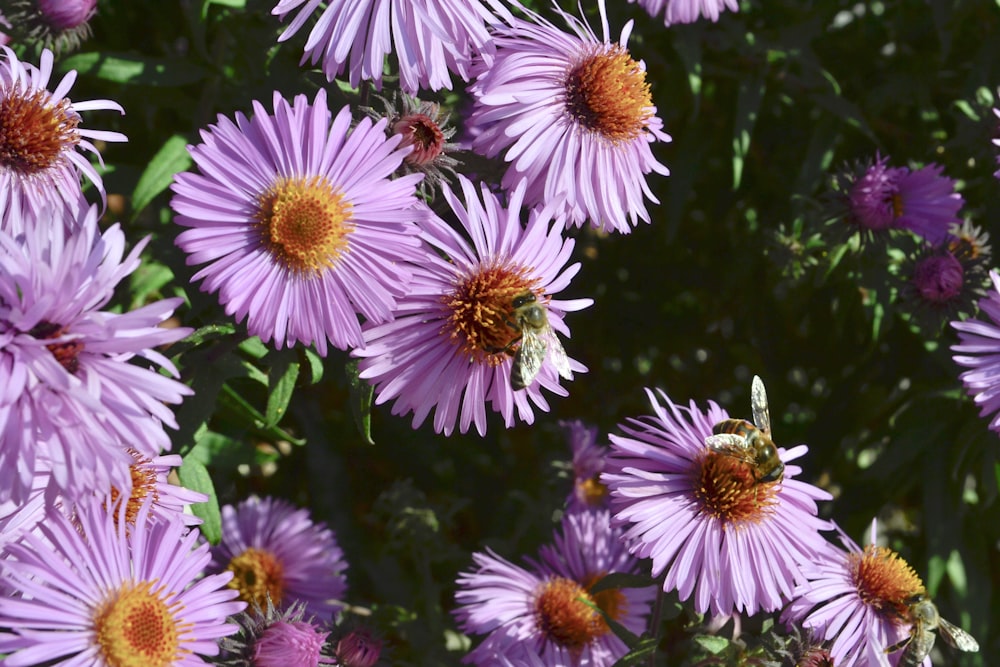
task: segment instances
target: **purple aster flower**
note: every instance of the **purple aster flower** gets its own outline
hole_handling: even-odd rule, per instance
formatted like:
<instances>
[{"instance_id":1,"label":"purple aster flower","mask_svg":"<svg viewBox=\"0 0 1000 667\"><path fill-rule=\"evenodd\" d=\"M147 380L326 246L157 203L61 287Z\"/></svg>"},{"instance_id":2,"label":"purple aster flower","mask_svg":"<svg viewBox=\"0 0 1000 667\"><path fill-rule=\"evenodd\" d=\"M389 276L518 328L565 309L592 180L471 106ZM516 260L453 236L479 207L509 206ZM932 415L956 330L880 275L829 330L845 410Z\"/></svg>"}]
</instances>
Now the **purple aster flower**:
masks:
<instances>
[{"instance_id":1,"label":"purple aster flower","mask_svg":"<svg viewBox=\"0 0 1000 667\"><path fill-rule=\"evenodd\" d=\"M79 216L76 232L68 236L64 225L27 224L17 239L0 230L0 500L11 498L20 502L30 490L41 460L50 472L53 489L72 502L93 491L106 492L113 486L130 489L129 465L134 462L125 447L133 447L140 454L151 459L172 446L163 425L178 428L173 413L165 403L178 403L192 392L187 386L158 372L160 368L177 377L176 367L154 348L182 339L191 329L160 327L183 299L165 299L129 312L117 313L105 310L118 283L138 268L145 238L125 257L125 236L117 223L100 234L94 207Z\"/></svg>"},{"instance_id":2,"label":"purple aster flower","mask_svg":"<svg viewBox=\"0 0 1000 667\"><path fill-rule=\"evenodd\" d=\"M738 11L739 6L737 0L628 0L632 3L637 3L647 11L650 15L655 17L663 13L665 26L680 23L692 23L703 17L715 22L724 10Z\"/></svg>"},{"instance_id":3,"label":"purple aster flower","mask_svg":"<svg viewBox=\"0 0 1000 667\"><path fill-rule=\"evenodd\" d=\"M91 34L88 22L96 12L97 0L9 0L2 3L5 18L9 20L17 39L52 49L58 54L62 51L74 49Z\"/></svg>"},{"instance_id":4,"label":"purple aster flower","mask_svg":"<svg viewBox=\"0 0 1000 667\"><path fill-rule=\"evenodd\" d=\"M478 56L487 64L491 62L494 46L487 27L510 15L500 2L493 0L331 0L326 6L308 38L302 62L321 63L323 71L329 81L348 71L350 85L357 87L362 80L371 80L381 90L384 60L392 52L396 53L402 90L414 96L421 89L452 89L451 71L468 82L473 59ZM284 41L295 35L320 5L320 0L280 0L271 12L283 19L291 12L298 12L278 40Z\"/></svg>"},{"instance_id":5,"label":"purple aster flower","mask_svg":"<svg viewBox=\"0 0 1000 667\"><path fill-rule=\"evenodd\" d=\"M633 24L629 21L616 44L611 42L603 0L599 4L604 35L599 38L585 22L554 7L570 28L569 34L532 11L529 20L515 19L510 26L496 28L497 53L494 63L477 71L477 80L470 88L475 106L467 121L473 149L491 158L504 151L504 160L509 163L502 185L510 191L520 182L527 183L526 203L551 205L567 215L567 224L581 226L587 219L595 228L626 233L640 220L650 221L643 197L656 201L644 178L651 170L666 176L670 171L655 159L649 146L656 141L670 141L657 117L643 63L633 60L625 46Z\"/></svg>"},{"instance_id":6,"label":"purple aster flower","mask_svg":"<svg viewBox=\"0 0 1000 667\"><path fill-rule=\"evenodd\" d=\"M611 619L637 634L643 631L655 592L653 588L606 589L592 593L590 589L608 573L638 573L638 562L630 556L618 530L612 527L608 510L567 513L551 544L541 548L539 561L529 560L529 570L516 565L491 552L472 554L478 569L459 575L455 615L463 631L488 636L464 660L477 665L588 665L592 667L609 666L628 652L628 648L610 629L595 606Z\"/></svg>"},{"instance_id":7,"label":"purple aster flower","mask_svg":"<svg viewBox=\"0 0 1000 667\"><path fill-rule=\"evenodd\" d=\"M1000 434L1000 415L995 414L1000 410L1000 347L1000 275L995 271L989 271L994 289L978 303L981 311L989 320L974 319L952 322L952 326L959 332L959 344L951 346L954 361L959 365L971 369L961 373L960 378L968 394L973 397L975 404L980 406L980 417L993 415L988 428Z\"/></svg>"},{"instance_id":8,"label":"purple aster flower","mask_svg":"<svg viewBox=\"0 0 1000 667\"><path fill-rule=\"evenodd\" d=\"M0 597L0 652L8 653L3 663L10 667L22 667L39 664L108 666L139 664L190 667L207 663L200 657L218 654L218 639L235 631L237 626L225 623L227 616L243 610L244 602L233 601L236 592L224 588L230 574L202 577L202 570L209 560L208 545L197 547L198 531L190 531L178 520L147 521L148 501L131 531L103 507L102 500L94 498L78 505L73 519L53 508L37 529L41 535L29 534L7 548L8 559L0 559L0 571L6 583L20 595Z\"/></svg>"},{"instance_id":9,"label":"purple aster flower","mask_svg":"<svg viewBox=\"0 0 1000 667\"><path fill-rule=\"evenodd\" d=\"M386 138L384 121L374 124L366 117L351 130L351 110L344 106L332 121L324 90L319 91L312 105L300 94L291 105L275 92L273 116L255 101L253 119L237 114L235 123L220 115L218 124L201 133L204 143L188 148L201 172L178 174L172 188L176 223L190 228L179 235L176 242L188 255L188 264L207 264L192 279L205 281L202 290L218 292L228 314L247 321L248 332L276 345L312 344L325 356L328 342L341 349L363 344L357 313L368 322L380 323L391 319L397 298L406 293L410 278L401 261L415 256L419 245L413 221L419 217L415 187L422 177L418 174L388 180L411 150L398 148L402 137Z\"/></svg>"},{"instance_id":10,"label":"purple aster flower","mask_svg":"<svg viewBox=\"0 0 1000 667\"><path fill-rule=\"evenodd\" d=\"M562 223L552 224L551 211L530 211L527 227L520 224L523 188L514 191L506 207L483 185L480 199L472 183L460 175L464 205L447 186L442 193L458 219L463 235L435 216L423 225L423 237L430 247L420 265L414 266L412 292L399 302L394 321L383 325L365 324L365 348L352 351L360 358L360 376L374 383L378 404L394 399L393 414L413 413L413 427L419 426L433 409L435 431L451 434L457 420L463 434L473 422L481 435L486 431L486 404L501 414L507 427L514 425L515 417L530 424L534 418L532 405L548 410L541 388L565 397L553 357L561 352L561 344L551 339L535 380L517 392L512 383L512 360L521 339L514 311L514 299L530 294L546 310L549 327L567 337L570 333L563 321L563 314L590 306L591 299L555 300L550 297L565 288L580 266L577 262L567 267L574 241L562 237ZM564 360L573 372L587 369L569 357Z\"/></svg>"},{"instance_id":11,"label":"purple aster flower","mask_svg":"<svg viewBox=\"0 0 1000 667\"><path fill-rule=\"evenodd\" d=\"M91 153L101 162L100 154L90 140L114 142L126 141L125 136L117 132L91 130L80 127L80 112L106 109L124 113L120 105L108 100L72 102L67 96L76 78L76 71L68 72L51 92L48 88L53 68L53 53L47 49L41 53L40 68L20 61L12 50L4 46L0 50L0 127L4 128L0 142L0 229L10 230L15 223L7 219L24 211L39 216L43 209L51 210L53 217L69 223L76 219L63 214L75 215L84 204L80 178L84 176L93 183L104 202L105 192L101 177L81 150Z\"/></svg>"},{"instance_id":12,"label":"purple aster flower","mask_svg":"<svg viewBox=\"0 0 1000 667\"><path fill-rule=\"evenodd\" d=\"M228 585L238 591L241 599L265 608L269 599L279 610L294 603L304 603L306 613L326 620L341 608L347 585L344 572L347 564L333 532L323 524L311 521L308 510L299 509L283 499L251 497L235 506L229 505L222 508L222 540L214 549L210 571L231 571L236 575Z\"/></svg>"},{"instance_id":13,"label":"purple aster flower","mask_svg":"<svg viewBox=\"0 0 1000 667\"><path fill-rule=\"evenodd\" d=\"M870 236L892 229L906 229L924 238L934 246L949 240L949 228L962 222L956 217L965 200L954 189L954 181L941 175L942 167L933 164L914 171L904 167L888 167L888 158L877 155L860 175L849 175L842 178L849 211L848 221Z\"/></svg>"},{"instance_id":14,"label":"purple aster flower","mask_svg":"<svg viewBox=\"0 0 1000 667\"><path fill-rule=\"evenodd\" d=\"M783 620L800 623L832 643L830 653L836 667L886 667L897 662L900 656L887 654L886 649L910 635L910 624L906 619L911 598L926 593L922 580L900 556L888 548L875 545L875 526L873 522L871 543L862 550L841 531L840 538L847 548L846 552L832 545L817 553L806 580L796 587L793 600L782 615ZM921 663L930 666L929 659Z\"/></svg>"},{"instance_id":15,"label":"purple aster flower","mask_svg":"<svg viewBox=\"0 0 1000 667\"><path fill-rule=\"evenodd\" d=\"M331 631L324 626L305 618L305 609L303 603L296 603L279 611L269 599L264 609L255 605L230 619L239 625L238 632L220 640L223 659L216 659L216 664L231 667L311 667L339 664L333 658L323 654L323 649L328 648L327 639Z\"/></svg>"},{"instance_id":16,"label":"purple aster flower","mask_svg":"<svg viewBox=\"0 0 1000 667\"><path fill-rule=\"evenodd\" d=\"M567 509L571 511L592 508L607 506L608 488L600 481L600 474L604 471L607 448L597 444L598 428L589 426L578 420L560 422L569 439L573 454L572 464L574 476L574 487L567 500Z\"/></svg>"},{"instance_id":17,"label":"purple aster flower","mask_svg":"<svg viewBox=\"0 0 1000 667\"><path fill-rule=\"evenodd\" d=\"M615 521L628 526L625 535L635 556L652 559L652 576L664 574L663 591L677 590L682 601L694 596L695 611L720 616L738 612L749 614L779 609L791 596L794 585L804 579L802 569L826 543L819 531L829 529L828 523L817 518L816 501L831 498L828 493L794 478L801 469L787 463L807 453L804 445L777 451L784 465L783 479L765 482L745 460L707 446L706 439L713 435L713 427L730 416L711 400L707 411L676 405L661 391L665 405L661 405L652 391L647 390L654 413L619 425L624 435L610 435L611 447L602 481L609 486Z\"/></svg>"}]
</instances>

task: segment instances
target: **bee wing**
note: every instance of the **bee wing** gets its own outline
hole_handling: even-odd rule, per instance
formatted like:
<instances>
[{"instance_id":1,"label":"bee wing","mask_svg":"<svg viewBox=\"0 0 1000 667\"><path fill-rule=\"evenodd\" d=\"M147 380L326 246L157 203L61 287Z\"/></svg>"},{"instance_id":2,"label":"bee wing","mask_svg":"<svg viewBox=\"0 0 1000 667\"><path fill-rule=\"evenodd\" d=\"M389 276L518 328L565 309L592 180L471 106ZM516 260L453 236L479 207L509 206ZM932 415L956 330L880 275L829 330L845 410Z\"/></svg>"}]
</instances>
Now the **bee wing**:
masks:
<instances>
[{"instance_id":1,"label":"bee wing","mask_svg":"<svg viewBox=\"0 0 1000 667\"><path fill-rule=\"evenodd\" d=\"M771 427L767 397L765 388L763 382L760 377L755 375L752 382L751 395L751 400L754 425L770 438L771 432Z\"/></svg>"},{"instance_id":2,"label":"bee wing","mask_svg":"<svg viewBox=\"0 0 1000 667\"><path fill-rule=\"evenodd\" d=\"M978 642L969 633L942 618L938 620L938 631L948 644L962 651L969 652L979 652L979 647Z\"/></svg>"},{"instance_id":3,"label":"bee wing","mask_svg":"<svg viewBox=\"0 0 1000 667\"><path fill-rule=\"evenodd\" d=\"M554 331L550 327L545 329L542 335L547 341L547 348L548 358L552 363L561 377L567 380L573 379L573 376L569 359L560 341Z\"/></svg>"},{"instance_id":4,"label":"bee wing","mask_svg":"<svg viewBox=\"0 0 1000 667\"><path fill-rule=\"evenodd\" d=\"M741 459L748 462L753 463L754 459L753 451L747 442L746 438L737 434L725 433L720 433L709 436L705 439L705 444L714 451Z\"/></svg>"},{"instance_id":5,"label":"bee wing","mask_svg":"<svg viewBox=\"0 0 1000 667\"><path fill-rule=\"evenodd\" d=\"M544 361L548 347L547 340L532 329L523 328L520 345L515 353L511 369L511 383L514 390L523 389L533 382L540 370Z\"/></svg>"}]
</instances>

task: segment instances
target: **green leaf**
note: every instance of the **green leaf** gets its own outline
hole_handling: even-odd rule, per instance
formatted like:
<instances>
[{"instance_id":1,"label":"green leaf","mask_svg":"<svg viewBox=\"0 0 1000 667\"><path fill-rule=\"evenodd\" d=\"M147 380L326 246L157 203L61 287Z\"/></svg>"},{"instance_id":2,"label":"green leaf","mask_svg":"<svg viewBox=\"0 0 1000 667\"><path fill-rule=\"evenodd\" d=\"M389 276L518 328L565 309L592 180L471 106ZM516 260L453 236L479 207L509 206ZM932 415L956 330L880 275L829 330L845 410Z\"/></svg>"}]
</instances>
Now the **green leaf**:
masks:
<instances>
[{"instance_id":1,"label":"green leaf","mask_svg":"<svg viewBox=\"0 0 1000 667\"><path fill-rule=\"evenodd\" d=\"M711 653L716 655L726 650L731 643L729 639L723 637L708 635L699 635L694 637L694 641Z\"/></svg>"},{"instance_id":2,"label":"green leaf","mask_svg":"<svg viewBox=\"0 0 1000 667\"><path fill-rule=\"evenodd\" d=\"M197 347L210 340L231 335L235 332L235 327L231 324L212 324L198 328L188 336L180 341L181 344L189 345L191 347Z\"/></svg>"},{"instance_id":3,"label":"green leaf","mask_svg":"<svg viewBox=\"0 0 1000 667\"><path fill-rule=\"evenodd\" d=\"M164 286L169 284L174 276L173 272L165 265L153 260L144 260L139 267L130 277L131 309L135 309L143 305L153 296L157 295Z\"/></svg>"},{"instance_id":4,"label":"green leaf","mask_svg":"<svg viewBox=\"0 0 1000 667\"><path fill-rule=\"evenodd\" d=\"M187 140L180 135L172 135L166 141L152 159L142 174L132 194L132 220L158 195L169 187L173 180L175 174L186 170L191 166L192 160L187 150Z\"/></svg>"},{"instance_id":5,"label":"green leaf","mask_svg":"<svg viewBox=\"0 0 1000 667\"><path fill-rule=\"evenodd\" d=\"M129 54L116 54L105 52L91 52L72 55L60 63L60 71L76 70L81 73L116 83L172 87L193 84L207 78L209 71L182 58L162 58L142 57Z\"/></svg>"},{"instance_id":6,"label":"green leaf","mask_svg":"<svg viewBox=\"0 0 1000 667\"><path fill-rule=\"evenodd\" d=\"M350 389L350 404L355 423L366 444L375 445L371 435L371 411L373 388L370 384L360 378L358 374L358 360L350 359L344 367L347 375Z\"/></svg>"},{"instance_id":7,"label":"green leaf","mask_svg":"<svg viewBox=\"0 0 1000 667\"><path fill-rule=\"evenodd\" d=\"M322 379L324 371L324 359L316 353L312 348L305 348L304 353L310 369L310 384L318 384Z\"/></svg>"},{"instance_id":8,"label":"green leaf","mask_svg":"<svg viewBox=\"0 0 1000 667\"><path fill-rule=\"evenodd\" d=\"M247 339L240 343L240 350L256 359L261 359L270 352L269 348L258 338L255 336Z\"/></svg>"},{"instance_id":9,"label":"green leaf","mask_svg":"<svg viewBox=\"0 0 1000 667\"><path fill-rule=\"evenodd\" d=\"M206 467L194 457L185 456L182 465L178 470L178 476L182 485L186 488L205 494L210 498L207 502L197 503L191 506L192 512L204 521L199 528L210 544L217 544L221 538L221 516L218 501L213 483Z\"/></svg>"},{"instance_id":10,"label":"green leaf","mask_svg":"<svg viewBox=\"0 0 1000 667\"><path fill-rule=\"evenodd\" d=\"M266 407L264 427L269 429L277 425L284 415L292 397L299 374L300 368L296 360L289 354L277 355L269 371L269 394Z\"/></svg>"}]
</instances>

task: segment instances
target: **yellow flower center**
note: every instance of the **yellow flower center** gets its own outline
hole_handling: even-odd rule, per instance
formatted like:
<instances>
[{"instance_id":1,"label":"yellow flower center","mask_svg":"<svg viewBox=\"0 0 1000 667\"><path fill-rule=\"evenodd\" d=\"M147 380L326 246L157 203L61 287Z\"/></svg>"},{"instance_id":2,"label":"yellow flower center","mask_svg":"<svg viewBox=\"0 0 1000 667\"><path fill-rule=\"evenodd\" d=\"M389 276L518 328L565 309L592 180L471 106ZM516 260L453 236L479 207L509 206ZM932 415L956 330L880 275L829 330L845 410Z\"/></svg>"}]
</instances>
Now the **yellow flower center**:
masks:
<instances>
[{"instance_id":1,"label":"yellow flower center","mask_svg":"<svg viewBox=\"0 0 1000 667\"><path fill-rule=\"evenodd\" d=\"M601 482L598 476L596 476L577 483L577 494L588 506L595 507L601 505L607 497L609 493L608 487Z\"/></svg>"},{"instance_id":2,"label":"yellow flower center","mask_svg":"<svg viewBox=\"0 0 1000 667\"><path fill-rule=\"evenodd\" d=\"M256 603L261 609L266 609L268 597L275 607L280 606L284 590L284 565L270 552L254 548L249 548L231 560L227 568L235 574L228 586L238 591L240 599L250 604Z\"/></svg>"},{"instance_id":3,"label":"yellow flower center","mask_svg":"<svg viewBox=\"0 0 1000 667\"><path fill-rule=\"evenodd\" d=\"M80 118L78 114L70 108L70 100L63 99L57 104L50 104L50 94L45 90L24 91L18 84L5 90L0 90L0 166L27 176L47 170L59 161L62 151L76 146L81 139L77 129Z\"/></svg>"},{"instance_id":4,"label":"yellow flower center","mask_svg":"<svg viewBox=\"0 0 1000 667\"><path fill-rule=\"evenodd\" d=\"M650 88L644 71L636 61L631 58L627 50L619 45L605 46L598 52L585 59L570 72L565 85L567 110L579 124L615 143L634 139L639 136L644 127L653 114Z\"/></svg>"},{"instance_id":5,"label":"yellow flower center","mask_svg":"<svg viewBox=\"0 0 1000 667\"><path fill-rule=\"evenodd\" d=\"M749 522L758 522L770 516L777 501L776 496L779 488L776 482L762 483L758 482L751 464L737 457L723 453L709 450L702 456L701 465L697 467L694 494L701 501L702 511L730 525L738 525Z\"/></svg>"},{"instance_id":6,"label":"yellow flower center","mask_svg":"<svg viewBox=\"0 0 1000 667\"><path fill-rule=\"evenodd\" d=\"M848 555L848 565L852 580L862 601L874 609L885 613L887 617L904 625L908 610L908 602L914 595L926 593L923 583L912 567L895 552L885 547L867 545L862 553L852 553Z\"/></svg>"},{"instance_id":7,"label":"yellow flower center","mask_svg":"<svg viewBox=\"0 0 1000 667\"><path fill-rule=\"evenodd\" d=\"M521 335L512 319L514 297L529 290L537 291L538 281L528 277L528 269L498 264L481 267L472 275L459 282L451 294L445 295L442 299L451 312L442 332L447 333L462 355L468 356L476 362L498 365L504 360L504 353L512 351L511 346Z\"/></svg>"},{"instance_id":8,"label":"yellow flower center","mask_svg":"<svg viewBox=\"0 0 1000 667\"><path fill-rule=\"evenodd\" d=\"M259 197L255 217L265 245L276 259L292 271L303 274L316 275L336 265L340 255L348 250L348 236L355 229L351 221L353 205L322 176L281 178Z\"/></svg>"},{"instance_id":9,"label":"yellow flower center","mask_svg":"<svg viewBox=\"0 0 1000 667\"><path fill-rule=\"evenodd\" d=\"M614 589L607 589L592 595L587 589L604 575L595 575L583 584L563 577L553 577L543 583L535 598L535 614L538 627L547 638L575 651L581 650L589 643L608 632L609 627L594 605L614 620L618 620L626 611L627 601L621 591Z\"/></svg>"},{"instance_id":10,"label":"yellow flower center","mask_svg":"<svg viewBox=\"0 0 1000 667\"><path fill-rule=\"evenodd\" d=\"M169 607L158 594L162 589L152 590L153 582L143 581L133 585L126 585L113 593L95 613L94 622L96 640L103 658L103 663L113 667L166 667L177 663L189 650L180 647L180 636L190 630L191 624L178 624L176 615L180 608L179 602Z\"/></svg>"}]
</instances>

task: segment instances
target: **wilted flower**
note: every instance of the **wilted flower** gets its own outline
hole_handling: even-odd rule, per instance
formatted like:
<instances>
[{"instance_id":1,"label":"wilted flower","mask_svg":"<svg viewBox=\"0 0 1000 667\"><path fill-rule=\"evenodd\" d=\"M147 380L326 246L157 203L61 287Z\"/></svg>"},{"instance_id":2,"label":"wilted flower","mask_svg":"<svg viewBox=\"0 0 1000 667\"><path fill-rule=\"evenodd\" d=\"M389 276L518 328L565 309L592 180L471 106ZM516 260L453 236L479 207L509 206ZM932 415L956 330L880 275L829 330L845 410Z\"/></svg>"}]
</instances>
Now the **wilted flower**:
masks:
<instances>
[{"instance_id":1,"label":"wilted flower","mask_svg":"<svg viewBox=\"0 0 1000 667\"><path fill-rule=\"evenodd\" d=\"M796 587L793 601L781 617L812 629L826 640L831 642L830 655L836 667L887 667L892 663L885 650L909 635L910 623L906 621L909 601L916 595L925 593L923 582L906 561L890 549L875 545L875 526L873 522L871 544L862 549L841 532L840 538L848 550L844 551L831 545L817 552L807 580Z\"/></svg>"},{"instance_id":2,"label":"wilted flower","mask_svg":"<svg viewBox=\"0 0 1000 667\"><path fill-rule=\"evenodd\" d=\"M100 162L100 155L90 140L114 142L126 141L125 136L117 132L91 130L80 127L81 118L78 112L107 109L123 113L121 106L109 100L72 102L66 97L76 78L76 71L68 72L51 92L47 89L53 69L53 53L47 49L41 53L40 68L20 61L12 50L3 45L0 49L0 125L4 130L0 142L0 229L18 231L18 216L51 216L51 224L72 224L84 206L80 175L91 181L104 201L105 193L102 179L82 150L93 154Z\"/></svg>"},{"instance_id":3,"label":"wilted flower","mask_svg":"<svg viewBox=\"0 0 1000 667\"><path fill-rule=\"evenodd\" d=\"M456 130L448 124L449 116L437 103L425 101L402 94L389 100L380 96L385 108L384 113L370 108L365 110L375 121L385 117L388 122L386 129L390 135L401 135L401 148L412 147L412 151L403 160L402 173L422 173L424 177L419 187L424 194L455 177L455 169L459 162L452 154L458 150L458 145L450 142Z\"/></svg>"},{"instance_id":4,"label":"wilted flower","mask_svg":"<svg viewBox=\"0 0 1000 667\"><path fill-rule=\"evenodd\" d=\"M530 206L544 204L567 216L567 224L580 226L589 220L595 228L626 233L641 220L650 221L643 197L656 201L644 178L651 171L666 175L670 171L655 159L649 146L656 141L670 141L657 117L643 63L633 59L625 46L632 26L629 21L617 42L611 41L603 0L598 3L604 34L599 38L584 21L553 7L572 30L568 34L533 11L528 13L531 20L514 19L509 26L496 27L497 54L493 63L479 68L475 83L468 89L476 101L468 121L473 149L491 158L502 153L509 164L502 183L509 191L523 181L527 186L525 201Z\"/></svg>"},{"instance_id":5,"label":"wilted flower","mask_svg":"<svg viewBox=\"0 0 1000 667\"><path fill-rule=\"evenodd\" d=\"M739 7L737 0L628 0L632 3L637 3L647 11L650 15L655 17L663 13L665 25L694 22L703 17L715 22L724 10L737 11Z\"/></svg>"},{"instance_id":6,"label":"wilted flower","mask_svg":"<svg viewBox=\"0 0 1000 667\"><path fill-rule=\"evenodd\" d=\"M53 49L56 53L74 49L92 33L88 22L96 12L97 0L9 0L0 4L5 17L9 21L17 40L33 43L41 47Z\"/></svg>"},{"instance_id":7,"label":"wilted flower","mask_svg":"<svg viewBox=\"0 0 1000 667\"><path fill-rule=\"evenodd\" d=\"M228 313L240 321L247 317L248 332L279 348L297 343L312 344L325 356L328 342L341 349L363 344L358 314L371 324L390 320L398 298L408 291L410 276L401 261L418 256L416 187L420 174L390 179L410 150L398 148L402 138L386 138L385 124L363 119L351 130L351 110L345 106L332 120L323 89L310 105L302 94L290 104L275 92L273 116L255 101L252 119L237 113L236 124L224 117L202 134L203 143L188 149L202 173L177 174L171 203L177 223L188 228L175 241L188 255L188 264L207 264L192 279L205 281L202 290L217 292Z\"/></svg>"},{"instance_id":8,"label":"wilted flower","mask_svg":"<svg viewBox=\"0 0 1000 667\"><path fill-rule=\"evenodd\" d=\"M264 607L269 599L279 609L298 603L304 604L306 613L327 620L341 608L347 584L344 572L347 565L333 532L322 524L313 522L306 509L299 509L283 499L251 497L235 506L229 505L222 508L222 541L212 549L213 560L208 570L218 572L227 570L236 574L228 585L238 591L242 600Z\"/></svg>"},{"instance_id":9,"label":"wilted flower","mask_svg":"<svg viewBox=\"0 0 1000 667\"><path fill-rule=\"evenodd\" d=\"M184 338L191 329L160 327L183 299L165 299L122 314L103 309L110 302L116 285L139 267L144 239L125 258L125 237L117 223L101 235L93 208L79 216L76 233L69 235L64 225L26 224L17 239L0 231L0 500L25 498L42 461L50 474L53 489L71 502L96 491L131 488L129 467L134 461L126 446L151 459L172 446L163 426L178 427L168 403L178 403L192 392L187 386L158 372L160 367L176 377L177 368L155 348Z\"/></svg>"},{"instance_id":10,"label":"wilted flower","mask_svg":"<svg viewBox=\"0 0 1000 667\"><path fill-rule=\"evenodd\" d=\"M552 222L551 211L530 211L526 227L521 222L523 188L513 193L506 207L484 186L479 196L471 182L459 176L464 203L448 187L442 190L464 233L460 233L436 216L423 224L423 237L429 246L422 264L413 266L413 291L399 302L393 323L365 325L365 347L352 352L360 358L360 376L375 384L376 404L394 400L393 414L413 413L413 427L419 426L433 409L435 431L451 434L457 420L463 434L474 423L479 434L485 434L487 403L502 416L507 427L514 425L515 417L530 424L535 419L531 404L548 411L541 387L563 397L568 393L559 383L559 375L547 354L536 379L523 390L514 391L511 380L512 355L521 337L514 321L513 298L532 293L545 308L550 327L568 337L563 314L591 305L591 299L565 301L551 298L566 287L581 265L567 265L574 241L562 237L562 224ZM586 371L581 364L568 360L573 371Z\"/></svg>"},{"instance_id":11,"label":"wilted flower","mask_svg":"<svg viewBox=\"0 0 1000 667\"><path fill-rule=\"evenodd\" d=\"M730 416L711 400L707 410L676 405L661 391L662 406L652 391L646 390L655 415L631 419L619 427L624 435L610 435L611 447L602 481L609 486L615 521L628 526L624 535L634 556L652 559L653 577L665 572L663 591L677 590L682 601L694 596L694 610L719 616L739 612L777 611L791 596L795 583L804 580L803 568L826 543L819 531L829 529L828 523L817 518L816 501L831 498L828 493L794 478L801 469L788 463L806 453L805 445L777 450L784 465L784 479L768 482L758 479L750 464L734 456L709 448L706 442L716 424Z\"/></svg>"},{"instance_id":12,"label":"wilted flower","mask_svg":"<svg viewBox=\"0 0 1000 667\"><path fill-rule=\"evenodd\" d=\"M594 593L590 589L608 573L638 573L638 563L629 555L618 531L611 527L607 510L567 514L551 545L541 548L539 561L530 561L529 570L513 564L490 551L473 555L477 570L459 575L455 615L464 632L488 635L464 660L471 664L492 666L525 664L610 666L629 649L610 629L604 618L596 609L634 633L642 633L655 593L654 588L607 588Z\"/></svg>"},{"instance_id":13,"label":"wilted flower","mask_svg":"<svg viewBox=\"0 0 1000 667\"><path fill-rule=\"evenodd\" d=\"M323 72L330 81L347 71L351 85L356 88L362 80L371 80L381 90L384 60L392 51L396 53L402 91L415 96L419 89L452 89L451 72L468 81L472 60L477 56L490 63L494 49L487 26L510 14L498 0L330 0L308 37L302 62L321 63ZM298 12L278 40L284 41L295 35L320 5L319 0L280 0L271 12L284 20L289 13Z\"/></svg>"},{"instance_id":14,"label":"wilted flower","mask_svg":"<svg viewBox=\"0 0 1000 667\"><path fill-rule=\"evenodd\" d=\"M961 373L960 378L968 394L973 397L975 404L980 407L980 416L985 417L993 415L989 425L990 430L1000 433L1000 415L995 415L1000 409L1000 274L992 270L989 275L994 285L988 296L979 302L979 307L989 320L971 319L951 323L959 333L959 344L951 346L956 364L971 369Z\"/></svg>"},{"instance_id":15,"label":"wilted flower","mask_svg":"<svg viewBox=\"0 0 1000 667\"><path fill-rule=\"evenodd\" d=\"M950 241L949 232L953 225L962 224L957 215L965 200L955 190L955 181L941 175L942 167L933 164L914 171L906 167L888 167L888 158L877 155L873 161L839 176L837 183L839 205L845 209L836 218L839 223L846 223L851 231L860 231L865 238L881 235L890 230L899 229L909 230L934 245Z\"/></svg>"},{"instance_id":16,"label":"wilted flower","mask_svg":"<svg viewBox=\"0 0 1000 667\"><path fill-rule=\"evenodd\" d=\"M109 667L138 664L184 667L205 664L201 657L218 654L217 640L235 631L237 627L226 623L226 617L244 609L244 603L232 600L237 594L224 588L230 574L201 576L209 557L207 545L195 547L199 535L176 520L147 521L150 502L145 503L132 530L126 531L123 516L116 517L95 497L79 504L73 518L53 508L34 534L26 534L18 543L7 546L7 558L0 560L0 568L5 584L20 594L0 596L0 648L8 667L26 667L40 664Z\"/></svg>"}]
</instances>

